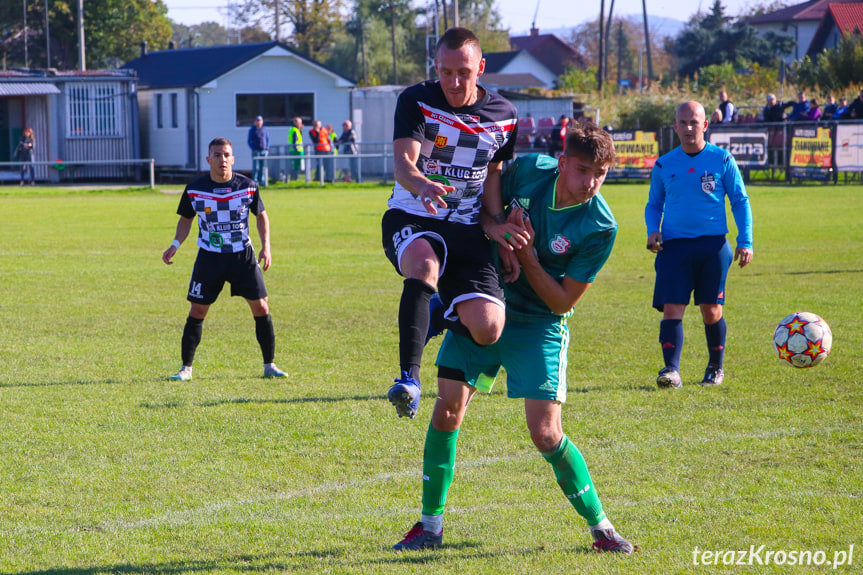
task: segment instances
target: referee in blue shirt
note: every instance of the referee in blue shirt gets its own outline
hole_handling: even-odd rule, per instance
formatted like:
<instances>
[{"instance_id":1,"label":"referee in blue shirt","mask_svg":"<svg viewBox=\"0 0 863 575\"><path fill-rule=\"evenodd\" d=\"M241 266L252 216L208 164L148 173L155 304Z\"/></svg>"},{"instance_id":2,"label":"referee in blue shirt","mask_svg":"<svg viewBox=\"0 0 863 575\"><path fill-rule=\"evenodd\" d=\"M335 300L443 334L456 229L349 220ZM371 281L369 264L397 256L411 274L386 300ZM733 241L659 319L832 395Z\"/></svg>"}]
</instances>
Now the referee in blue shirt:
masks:
<instances>
[{"instance_id":1,"label":"referee in blue shirt","mask_svg":"<svg viewBox=\"0 0 863 575\"><path fill-rule=\"evenodd\" d=\"M739 266L744 268L752 259L752 215L748 197L738 166L730 152L704 141L708 125L704 109L698 102L690 101L678 106L674 126L681 145L658 159L653 169L645 217L648 236L647 249L656 254L655 265L656 273L653 306L663 313L659 336L665 367L658 373L657 386L665 388L681 388L680 360L684 337L682 319L694 291L694 303L700 306L704 322L709 358L701 385L719 385L724 379L723 362L726 339L726 325L723 315L726 276L733 260L739 260ZM736 248L733 252L726 238L727 230L725 197L730 201L731 209L738 231Z\"/></svg>"}]
</instances>

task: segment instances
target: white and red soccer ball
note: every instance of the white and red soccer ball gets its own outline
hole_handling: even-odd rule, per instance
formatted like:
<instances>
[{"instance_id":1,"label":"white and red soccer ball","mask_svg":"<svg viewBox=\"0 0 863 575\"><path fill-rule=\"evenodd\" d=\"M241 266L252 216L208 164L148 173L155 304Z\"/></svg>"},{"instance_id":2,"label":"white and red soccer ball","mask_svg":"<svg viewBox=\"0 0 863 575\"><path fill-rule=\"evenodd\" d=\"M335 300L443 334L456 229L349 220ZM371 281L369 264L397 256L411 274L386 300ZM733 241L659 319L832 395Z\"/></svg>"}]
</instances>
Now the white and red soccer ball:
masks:
<instances>
[{"instance_id":1,"label":"white and red soccer ball","mask_svg":"<svg viewBox=\"0 0 863 575\"><path fill-rule=\"evenodd\" d=\"M773 338L774 346L779 358L788 365L798 368L806 368L818 365L829 355L832 345L832 333L828 324L816 314L807 312L795 312L782 319L775 330Z\"/></svg>"}]
</instances>

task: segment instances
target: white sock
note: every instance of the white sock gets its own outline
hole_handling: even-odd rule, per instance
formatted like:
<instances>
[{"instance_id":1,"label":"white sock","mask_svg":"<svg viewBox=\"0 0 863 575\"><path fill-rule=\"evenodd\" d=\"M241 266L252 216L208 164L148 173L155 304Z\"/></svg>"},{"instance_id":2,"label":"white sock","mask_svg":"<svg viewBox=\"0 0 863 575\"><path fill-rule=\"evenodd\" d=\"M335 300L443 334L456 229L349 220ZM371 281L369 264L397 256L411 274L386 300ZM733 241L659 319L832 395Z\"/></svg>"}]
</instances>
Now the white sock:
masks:
<instances>
[{"instance_id":1,"label":"white sock","mask_svg":"<svg viewBox=\"0 0 863 575\"><path fill-rule=\"evenodd\" d=\"M613 529L613 525L607 517L599 523L590 527L591 530L604 530Z\"/></svg>"},{"instance_id":2,"label":"white sock","mask_svg":"<svg viewBox=\"0 0 863 575\"><path fill-rule=\"evenodd\" d=\"M428 531L436 535L442 532L442 528L443 514L437 515L423 515L421 517L421 522L425 531Z\"/></svg>"}]
</instances>

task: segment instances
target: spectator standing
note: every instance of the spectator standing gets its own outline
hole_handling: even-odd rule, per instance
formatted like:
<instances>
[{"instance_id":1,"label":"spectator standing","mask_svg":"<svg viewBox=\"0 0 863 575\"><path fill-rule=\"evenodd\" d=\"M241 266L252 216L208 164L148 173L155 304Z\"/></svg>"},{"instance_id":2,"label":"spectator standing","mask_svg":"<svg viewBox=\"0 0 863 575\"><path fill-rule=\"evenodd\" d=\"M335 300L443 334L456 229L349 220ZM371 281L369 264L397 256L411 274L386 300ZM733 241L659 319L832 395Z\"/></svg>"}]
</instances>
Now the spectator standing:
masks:
<instances>
[{"instance_id":1,"label":"spectator standing","mask_svg":"<svg viewBox=\"0 0 863 575\"><path fill-rule=\"evenodd\" d=\"M557 124L553 127L549 137L549 155L555 158L559 157L564 152L564 140L567 129L569 125L569 119L566 115L561 115Z\"/></svg>"},{"instance_id":2,"label":"spectator standing","mask_svg":"<svg viewBox=\"0 0 863 575\"><path fill-rule=\"evenodd\" d=\"M772 94L767 94L766 103L762 111L762 118L764 122L771 123L784 122L784 110L794 104L793 102L782 103L778 102L775 95L771 93Z\"/></svg>"},{"instance_id":3,"label":"spectator standing","mask_svg":"<svg viewBox=\"0 0 863 575\"><path fill-rule=\"evenodd\" d=\"M810 105L808 113L807 111L807 116L810 121L818 121L822 116L822 112L819 106L817 99L814 98L810 100Z\"/></svg>"},{"instance_id":4,"label":"spectator standing","mask_svg":"<svg viewBox=\"0 0 863 575\"><path fill-rule=\"evenodd\" d=\"M25 127L22 132L22 135L15 151L15 161L21 162L20 173L20 186L24 186L27 174L29 171L29 185L35 185L35 178L34 167L32 163L34 159L35 142L33 129L30 127Z\"/></svg>"},{"instance_id":5,"label":"spectator standing","mask_svg":"<svg viewBox=\"0 0 863 575\"><path fill-rule=\"evenodd\" d=\"M268 155L269 149L269 136L262 116L257 116L253 124L249 129L247 141L249 146L252 151L252 179L260 186L267 186L266 180L265 159Z\"/></svg>"},{"instance_id":6,"label":"spectator standing","mask_svg":"<svg viewBox=\"0 0 863 575\"><path fill-rule=\"evenodd\" d=\"M332 142L327 129L323 127L321 121L316 120L310 130L310 135L315 148L315 156L322 156L331 155L332 151ZM329 159L317 157L316 162L315 181L321 181L321 170L324 170L324 176L328 182L332 183L335 177Z\"/></svg>"},{"instance_id":7,"label":"spectator standing","mask_svg":"<svg viewBox=\"0 0 863 575\"><path fill-rule=\"evenodd\" d=\"M863 119L863 90L860 90L858 97L851 103L848 107L846 118L855 119Z\"/></svg>"},{"instance_id":8,"label":"spectator standing","mask_svg":"<svg viewBox=\"0 0 863 575\"><path fill-rule=\"evenodd\" d=\"M290 167L290 179L297 179L301 170L303 170L303 161L302 156L304 155L303 138L303 120L299 117L293 118L293 124L288 133L288 154L292 156L299 156L299 158L291 160Z\"/></svg>"},{"instance_id":9,"label":"spectator standing","mask_svg":"<svg viewBox=\"0 0 863 575\"><path fill-rule=\"evenodd\" d=\"M719 94L720 103L717 109L718 109L721 114L721 123L728 123L737 122L739 113L735 106L729 99L726 91L722 90Z\"/></svg>"},{"instance_id":10,"label":"spectator standing","mask_svg":"<svg viewBox=\"0 0 863 575\"><path fill-rule=\"evenodd\" d=\"M355 156L357 153L356 134L353 128L351 120L344 120L342 127L343 131L338 140L341 154L347 156ZM349 164L349 170L345 176L345 181L358 181L358 158L352 157L348 160Z\"/></svg>"},{"instance_id":11,"label":"spectator standing","mask_svg":"<svg viewBox=\"0 0 863 575\"><path fill-rule=\"evenodd\" d=\"M805 121L809 120L808 115L810 103L806 98L805 92L798 92L798 101L794 104L791 112L788 117L788 121Z\"/></svg>"},{"instance_id":12,"label":"spectator standing","mask_svg":"<svg viewBox=\"0 0 863 575\"><path fill-rule=\"evenodd\" d=\"M823 109L822 118L828 119L833 117L838 107L836 100L832 94L827 96L827 102Z\"/></svg>"},{"instance_id":13,"label":"spectator standing","mask_svg":"<svg viewBox=\"0 0 863 575\"><path fill-rule=\"evenodd\" d=\"M833 119L845 119L848 112L848 105L847 98L843 97L840 97L837 108L833 115L832 114Z\"/></svg>"}]
</instances>

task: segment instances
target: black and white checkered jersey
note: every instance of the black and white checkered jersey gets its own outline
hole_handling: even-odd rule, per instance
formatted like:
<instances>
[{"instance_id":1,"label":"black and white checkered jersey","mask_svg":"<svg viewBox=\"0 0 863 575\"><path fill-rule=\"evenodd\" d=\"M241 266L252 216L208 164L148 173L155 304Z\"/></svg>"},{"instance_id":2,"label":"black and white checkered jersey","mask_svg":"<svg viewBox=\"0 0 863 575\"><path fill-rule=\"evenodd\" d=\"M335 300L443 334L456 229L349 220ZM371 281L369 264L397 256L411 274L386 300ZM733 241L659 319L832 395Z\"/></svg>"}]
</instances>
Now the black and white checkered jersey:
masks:
<instances>
[{"instance_id":1,"label":"black and white checkered jersey","mask_svg":"<svg viewBox=\"0 0 863 575\"><path fill-rule=\"evenodd\" d=\"M219 253L230 253L241 252L251 243L249 237L249 213L257 215L265 210L255 181L235 172L230 181L222 183L213 182L208 174L197 179L187 185L182 195L177 212L181 216L187 218L198 216L199 229L197 245L204 250Z\"/></svg>"},{"instance_id":2,"label":"black and white checkered jersey","mask_svg":"<svg viewBox=\"0 0 863 575\"><path fill-rule=\"evenodd\" d=\"M478 222L481 195L489 164L508 160L513 157L517 126L517 111L513 104L495 92L483 88L484 95L473 105L455 109L448 104L439 82L426 81L408 88L399 96L394 117L394 140L411 137L422 144L416 166L429 179L455 187L454 191L445 197L447 208L438 208L438 215L428 214L422 202L396 181L387 206L420 216L471 224Z\"/></svg>"}]
</instances>

